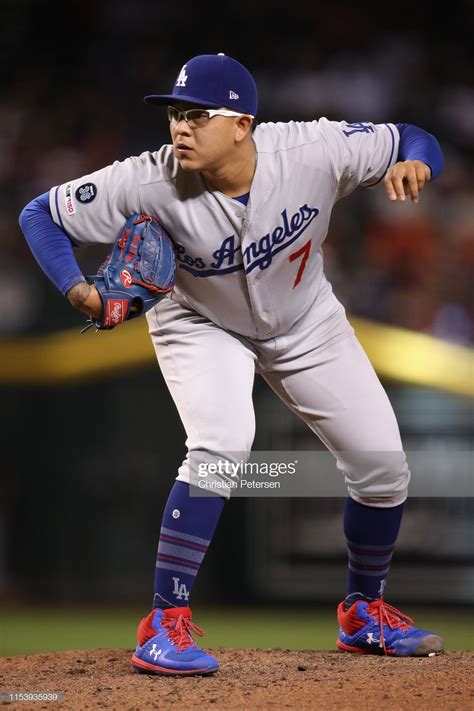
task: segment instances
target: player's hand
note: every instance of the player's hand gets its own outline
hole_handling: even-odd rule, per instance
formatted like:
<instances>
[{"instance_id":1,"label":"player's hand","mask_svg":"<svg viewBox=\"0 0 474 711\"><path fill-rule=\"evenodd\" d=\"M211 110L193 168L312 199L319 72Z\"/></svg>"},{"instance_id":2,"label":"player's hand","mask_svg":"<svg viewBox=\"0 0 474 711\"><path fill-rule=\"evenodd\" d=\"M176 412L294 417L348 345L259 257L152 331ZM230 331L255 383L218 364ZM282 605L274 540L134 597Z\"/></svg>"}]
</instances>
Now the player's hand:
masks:
<instances>
[{"instance_id":1,"label":"player's hand","mask_svg":"<svg viewBox=\"0 0 474 711\"><path fill-rule=\"evenodd\" d=\"M94 285L90 285L85 282L80 282L71 288L66 295L73 307L90 316L99 319L102 314L102 302L98 292Z\"/></svg>"},{"instance_id":2,"label":"player's hand","mask_svg":"<svg viewBox=\"0 0 474 711\"><path fill-rule=\"evenodd\" d=\"M419 160L406 160L395 164L388 170L384 179L385 189L390 200L395 201L404 201L406 196L410 196L414 203L418 202L420 193L431 178L431 170L428 165Z\"/></svg>"}]
</instances>

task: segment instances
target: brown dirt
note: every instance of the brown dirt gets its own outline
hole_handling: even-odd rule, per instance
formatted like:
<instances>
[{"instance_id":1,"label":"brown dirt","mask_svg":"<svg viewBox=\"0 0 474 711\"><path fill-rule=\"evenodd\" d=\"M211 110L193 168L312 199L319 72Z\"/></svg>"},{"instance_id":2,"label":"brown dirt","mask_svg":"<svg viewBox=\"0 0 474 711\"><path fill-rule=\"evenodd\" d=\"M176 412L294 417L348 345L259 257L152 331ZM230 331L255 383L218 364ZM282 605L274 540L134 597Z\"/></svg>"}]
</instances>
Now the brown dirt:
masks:
<instances>
[{"instance_id":1,"label":"brown dirt","mask_svg":"<svg viewBox=\"0 0 474 711\"><path fill-rule=\"evenodd\" d=\"M13 702L8 707L23 709L123 709L137 711L144 709L252 709L318 709L343 711L347 709L362 711L377 708L403 709L455 711L474 708L474 652L451 652L432 658L392 658L334 652L251 649L244 650L226 649L214 650L222 669L212 676L183 678L154 676L132 672L130 664L131 650L98 649L0 658L0 690L10 692L64 691L63 702Z\"/></svg>"}]
</instances>

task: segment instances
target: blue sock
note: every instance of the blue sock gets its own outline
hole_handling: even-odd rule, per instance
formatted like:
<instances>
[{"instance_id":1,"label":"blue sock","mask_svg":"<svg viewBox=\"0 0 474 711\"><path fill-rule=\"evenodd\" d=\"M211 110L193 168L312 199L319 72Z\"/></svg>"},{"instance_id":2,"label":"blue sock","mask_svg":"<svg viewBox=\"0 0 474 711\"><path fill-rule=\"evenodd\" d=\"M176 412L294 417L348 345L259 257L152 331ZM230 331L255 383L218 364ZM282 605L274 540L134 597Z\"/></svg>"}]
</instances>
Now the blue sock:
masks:
<instances>
[{"instance_id":1,"label":"blue sock","mask_svg":"<svg viewBox=\"0 0 474 711\"><path fill-rule=\"evenodd\" d=\"M225 501L222 497L214 495L202 496L190 496L190 487L187 483L176 481L171 491L164 511L157 556L154 589L153 608L166 609L172 607L188 606L191 589L215 530Z\"/></svg>"},{"instance_id":2,"label":"blue sock","mask_svg":"<svg viewBox=\"0 0 474 711\"><path fill-rule=\"evenodd\" d=\"M359 503L349 497L346 501L344 515L344 530L348 551L348 569L347 592L348 596L359 592L361 597L380 598L383 594L384 588L401 522L404 504L388 508L371 507Z\"/></svg>"}]
</instances>

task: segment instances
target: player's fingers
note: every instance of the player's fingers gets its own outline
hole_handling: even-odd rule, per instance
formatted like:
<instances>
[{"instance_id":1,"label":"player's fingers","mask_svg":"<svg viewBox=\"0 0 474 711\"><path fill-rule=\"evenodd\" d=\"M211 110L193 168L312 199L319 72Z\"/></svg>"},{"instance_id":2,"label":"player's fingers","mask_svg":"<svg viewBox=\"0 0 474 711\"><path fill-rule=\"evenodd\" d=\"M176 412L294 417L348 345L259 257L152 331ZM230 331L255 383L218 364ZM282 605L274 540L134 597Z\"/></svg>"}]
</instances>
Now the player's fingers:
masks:
<instances>
[{"instance_id":1,"label":"player's fingers","mask_svg":"<svg viewBox=\"0 0 474 711\"><path fill-rule=\"evenodd\" d=\"M417 203L419 198L419 186L417 173L415 169L407 170L406 181L406 188L405 190L406 194L410 196L413 202Z\"/></svg>"},{"instance_id":2,"label":"player's fingers","mask_svg":"<svg viewBox=\"0 0 474 711\"><path fill-rule=\"evenodd\" d=\"M392 184L396 197L394 198L401 201L405 201L405 190L403 178L404 178L404 173L394 172L392 176Z\"/></svg>"},{"instance_id":3,"label":"player's fingers","mask_svg":"<svg viewBox=\"0 0 474 711\"><path fill-rule=\"evenodd\" d=\"M393 201L397 200L404 201L406 196L410 196L414 202L418 202L419 194L424 187L426 182L430 180L431 171L427 165L420 161L404 161L396 164L388 170L384 180L385 188L389 199Z\"/></svg>"},{"instance_id":4,"label":"player's fingers","mask_svg":"<svg viewBox=\"0 0 474 711\"><path fill-rule=\"evenodd\" d=\"M395 201L397 197L396 194L394 186L393 187L392 175L391 171L388 171L384 179L384 186L387 194L390 200Z\"/></svg>"},{"instance_id":5,"label":"player's fingers","mask_svg":"<svg viewBox=\"0 0 474 711\"><path fill-rule=\"evenodd\" d=\"M431 171L429 167L425 164L420 162L416 166L416 172L419 191L423 189L426 183L430 181L431 175Z\"/></svg>"},{"instance_id":6,"label":"player's fingers","mask_svg":"<svg viewBox=\"0 0 474 711\"><path fill-rule=\"evenodd\" d=\"M404 191L398 175L399 165L393 166L388 170L384 180L385 189L390 200L395 201L400 195L404 195Z\"/></svg>"}]
</instances>

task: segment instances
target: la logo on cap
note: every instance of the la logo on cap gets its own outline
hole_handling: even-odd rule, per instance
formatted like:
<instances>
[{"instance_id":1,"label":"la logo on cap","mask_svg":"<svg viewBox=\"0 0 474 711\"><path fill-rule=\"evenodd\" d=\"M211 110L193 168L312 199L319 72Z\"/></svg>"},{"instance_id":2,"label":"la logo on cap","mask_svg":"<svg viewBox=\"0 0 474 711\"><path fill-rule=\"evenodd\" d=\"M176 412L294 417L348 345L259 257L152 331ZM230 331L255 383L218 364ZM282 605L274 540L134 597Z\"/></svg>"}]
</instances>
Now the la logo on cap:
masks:
<instances>
[{"instance_id":1,"label":"la logo on cap","mask_svg":"<svg viewBox=\"0 0 474 711\"><path fill-rule=\"evenodd\" d=\"M208 108L228 107L239 113L255 116L258 108L258 96L255 81L248 69L237 61L223 53L199 55L185 61L174 81L171 93L152 94L145 97L145 102L157 105L166 105L178 100Z\"/></svg>"},{"instance_id":2,"label":"la logo on cap","mask_svg":"<svg viewBox=\"0 0 474 711\"><path fill-rule=\"evenodd\" d=\"M186 67L186 63L182 68L180 72L176 82L176 86L178 86L185 87L188 76L185 71Z\"/></svg>"}]
</instances>

